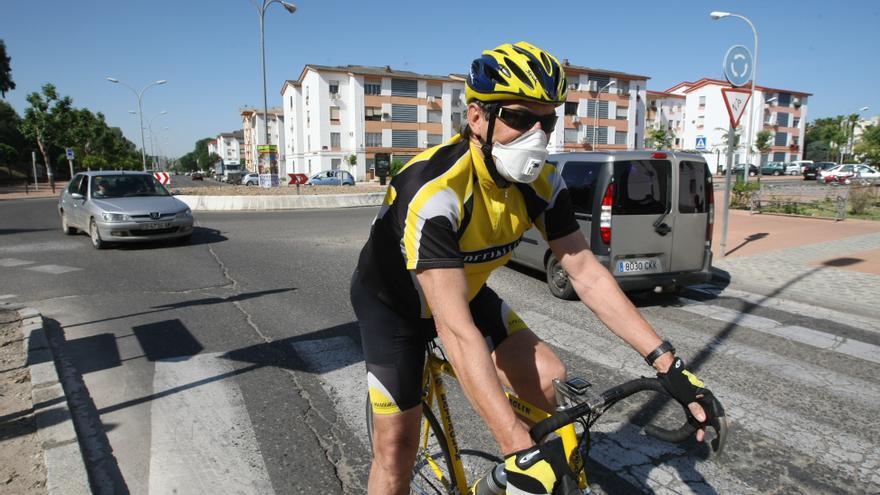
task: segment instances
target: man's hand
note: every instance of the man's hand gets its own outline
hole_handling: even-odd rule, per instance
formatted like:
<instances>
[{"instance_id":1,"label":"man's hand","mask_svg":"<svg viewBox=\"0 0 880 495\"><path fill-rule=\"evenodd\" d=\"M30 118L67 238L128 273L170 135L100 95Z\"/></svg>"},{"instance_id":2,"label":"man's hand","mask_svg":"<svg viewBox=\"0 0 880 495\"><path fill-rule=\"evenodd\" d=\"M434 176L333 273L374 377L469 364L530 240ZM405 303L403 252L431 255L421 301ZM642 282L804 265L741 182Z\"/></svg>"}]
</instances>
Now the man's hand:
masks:
<instances>
[{"instance_id":1,"label":"man's hand","mask_svg":"<svg viewBox=\"0 0 880 495\"><path fill-rule=\"evenodd\" d=\"M507 479L507 493L549 495L553 493L556 486L565 477L574 478L568 465L560 454L542 445L538 445L515 452L505 458L505 468Z\"/></svg>"},{"instance_id":2,"label":"man's hand","mask_svg":"<svg viewBox=\"0 0 880 495\"><path fill-rule=\"evenodd\" d=\"M686 405L693 416L701 425L697 431L697 441L702 441L706 431L702 426L707 422L706 412L696 400L702 396L701 390L706 386L700 379L686 369L683 361L676 356L666 372L667 373L657 373L658 378L668 393L682 405Z\"/></svg>"}]
</instances>

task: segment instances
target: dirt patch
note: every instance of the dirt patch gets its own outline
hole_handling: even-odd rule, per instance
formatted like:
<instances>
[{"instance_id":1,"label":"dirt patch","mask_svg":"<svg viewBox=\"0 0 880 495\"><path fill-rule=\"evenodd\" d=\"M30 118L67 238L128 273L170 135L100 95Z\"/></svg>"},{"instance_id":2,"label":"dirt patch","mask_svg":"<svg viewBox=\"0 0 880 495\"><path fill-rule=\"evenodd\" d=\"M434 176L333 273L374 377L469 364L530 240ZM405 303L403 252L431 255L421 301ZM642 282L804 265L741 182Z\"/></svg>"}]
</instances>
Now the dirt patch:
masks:
<instances>
[{"instance_id":1,"label":"dirt patch","mask_svg":"<svg viewBox=\"0 0 880 495\"><path fill-rule=\"evenodd\" d=\"M17 312L11 311L0 311L0 492L20 494L47 494L46 481L46 470L43 462L42 449L36 433L31 392L31 380L29 370L26 365L27 356L22 343L23 338Z\"/></svg>"},{"instance_id":2,"label":"dirt patch","mask_svg":"<svg viewBox=\"0 0 880 495\"><path fill-rule=\"evenodd\" d=\"M220 187L192 187L172 188L180 195L234 196L264 195L270 196L289 195L298 195L297 188L293 186L286 186L271 188L266 188L255 186L224 186ZM376 184L367 184L352 186L300 186L298 194L305 195L355 194L384 193L387 187Z\"/></svg>"}]
</instances>

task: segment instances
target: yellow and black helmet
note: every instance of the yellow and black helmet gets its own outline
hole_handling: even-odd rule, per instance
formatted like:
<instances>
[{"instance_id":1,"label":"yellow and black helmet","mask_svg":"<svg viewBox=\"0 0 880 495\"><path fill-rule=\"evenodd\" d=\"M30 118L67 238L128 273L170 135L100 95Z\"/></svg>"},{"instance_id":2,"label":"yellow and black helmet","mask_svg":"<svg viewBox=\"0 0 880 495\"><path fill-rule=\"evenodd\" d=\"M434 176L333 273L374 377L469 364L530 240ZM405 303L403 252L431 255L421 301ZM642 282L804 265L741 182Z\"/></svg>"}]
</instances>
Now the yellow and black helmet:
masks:
<instances>
[{"instance_id":1,"label":"yellow and black helmet","mask_svg":"<svg viewBox=\"0 0 880 495\"><path fill-rule=\"evenodd\" d=\"M503 44L493 49L484 51L481 57L473 61L466 83L466 98L468 102L475 100L486 102L506 100L525 100L557 104L562 104L566 100L567 88L565 73L559 61L547 52L529 43L522 41L514 44Z\"/></svg>"}]
</instances>

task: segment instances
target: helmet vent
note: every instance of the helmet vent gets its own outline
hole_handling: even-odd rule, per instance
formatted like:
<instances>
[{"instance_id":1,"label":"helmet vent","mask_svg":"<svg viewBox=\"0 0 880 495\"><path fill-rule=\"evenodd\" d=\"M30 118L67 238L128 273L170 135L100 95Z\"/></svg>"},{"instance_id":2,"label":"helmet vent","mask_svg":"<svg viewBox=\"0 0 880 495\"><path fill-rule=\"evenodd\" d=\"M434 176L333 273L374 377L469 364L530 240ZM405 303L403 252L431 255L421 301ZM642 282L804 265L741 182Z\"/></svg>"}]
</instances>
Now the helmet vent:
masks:
<instances>
[{"instance_id":1,"label":"helmet vent","mask_svg":"<svg viewBox=\"0 0 880 495\"><path fill-rule=\"evenodd\" d=\"M528 86L529 90L535 88L530 79L515 62L505 57L504 61L507 66L514 74L524 85ZM534 68L531 69L534 71Z\"/></svg>"}]
</instances>

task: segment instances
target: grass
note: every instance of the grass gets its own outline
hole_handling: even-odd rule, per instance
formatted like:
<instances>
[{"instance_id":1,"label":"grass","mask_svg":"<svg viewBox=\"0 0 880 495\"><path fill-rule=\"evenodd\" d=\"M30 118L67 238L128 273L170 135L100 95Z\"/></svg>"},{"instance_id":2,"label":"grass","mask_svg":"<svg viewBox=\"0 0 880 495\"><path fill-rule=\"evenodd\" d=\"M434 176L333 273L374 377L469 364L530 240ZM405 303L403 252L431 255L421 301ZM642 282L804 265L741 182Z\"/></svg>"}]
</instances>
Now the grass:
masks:
<instances>
[{"instance_id":1,"label":"grass","mask_svg":"<svg viewBox=\"0 0 880 495\"><path fill-rule=\"evenodd\" d=\"M822 200L802 203L790 202L764 203L761 207L761 212L800 215L827 218L837 218L837 203L829 198ZM852 218L877 221L880 221L880 201L875 201L861 212L856 213L853 209L851 204L847 204L846 218Z\"/></svg>"}]
</instances>

